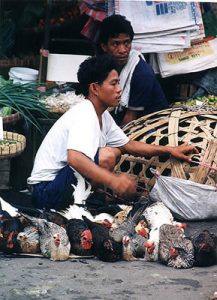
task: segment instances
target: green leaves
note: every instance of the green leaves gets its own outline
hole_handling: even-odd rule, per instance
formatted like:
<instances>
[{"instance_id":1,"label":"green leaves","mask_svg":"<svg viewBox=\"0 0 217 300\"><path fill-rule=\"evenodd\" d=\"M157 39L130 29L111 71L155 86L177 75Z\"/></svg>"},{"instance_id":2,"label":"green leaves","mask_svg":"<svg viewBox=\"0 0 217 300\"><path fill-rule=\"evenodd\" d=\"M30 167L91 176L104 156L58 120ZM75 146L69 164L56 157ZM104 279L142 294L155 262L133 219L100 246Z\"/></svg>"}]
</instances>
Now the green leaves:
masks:
<instances>
[{"instance_id":1,"label":"green leaves","mask_svg":"<svg viewBox=\"0 0 217 300\"><path fill-rule=\"evenodd\" d=\"M40 92L37 88L37 84L35 83L22 84L16 83L12 83L12 81L8 81L0 86L0 108L7 107L11 108L13 112L18 112L23 118L34 126L40 131L40 125L36 118L40 117L49 118L50 112L46 108L44 103L39 100L44 97L48 96L48 93L44 93Z\"/></svg>"}]
</instances>

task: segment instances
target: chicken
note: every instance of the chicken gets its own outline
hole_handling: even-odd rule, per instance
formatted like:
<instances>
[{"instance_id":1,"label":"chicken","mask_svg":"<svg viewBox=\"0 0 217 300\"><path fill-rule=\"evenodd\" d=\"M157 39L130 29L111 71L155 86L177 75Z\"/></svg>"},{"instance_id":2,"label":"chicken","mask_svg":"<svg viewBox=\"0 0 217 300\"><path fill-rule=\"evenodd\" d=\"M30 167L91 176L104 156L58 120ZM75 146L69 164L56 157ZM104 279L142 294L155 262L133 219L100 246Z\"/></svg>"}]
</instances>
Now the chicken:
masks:
<instances>
[{"instance_id":1,"label":"chicken","mask_svg":"<svg viewBox=\"0 0 217 300\"><path fill-rule=\"evenodd\" d=\"M183 230L175 225L169 224L165 224L160 226L159 249L159 261L171 267L178 268L191 268L194 263L194 250L193 245L190 239L186 238Z\"/></svg>"},{"instance_id":2,"label":"chicken","mask_svg":"<svg viewBox=\"0 0 217 300\"><path fill-rule=\"evenodd\" d=\"M132 208L132 206L125 206L125 208L121 210L121 211L116 214L115 213L114 220L115 224L120 225L125 221L126 221L127 217L129 213Z\"/></svg>"},{"instance_id":3,"label":"chicken","mask_svg":"<svg viewBox=\"0 0 217 300\"><path fill-rule=\"evenodd\" d=\"M157 202L153 204L145 209L143 214L147 222L151 229L155 227L159 227L163 224L172 224L174 220L174 219L169 209L161 202Z\"/></svg>"},{"instance_id":4,"label":"chicken","mask_svg":"<svg viewBox=\"0 0 217 300\"><path fill-rule=\"evenodd\" d=\"M18 209L14 207L10 204L4 200L0 197L0 207L1 211L7 212L11 217L15 217L18 216Z\"/></svg>"},{"instance_id":5,"label":"chicken","mask_svg":"<svg viewBox=\"0 0 217 300\"><path fill-rule=\"evenodd\" d=\"M99 214L94 216L94 222L103 223L105 220L109 225L109 222L111 226L108 227L111 227L114 222L114 217L107 213L101 213Z\"/></svg>"},{"instance_id":6,"label":"chicken","mask_svg":"<svg viewBox=\"0 0 217 300\"><path fill-rule=\"evenodd\" d=\"M68 235L71 246L71 248L70 252L76 255L84 256L88 256L93 254L92 251L92 247L93 243L92 238L92 234L90 230L84 221L79 219L70 219L67 223L66 227L66 231Z\"/></svg>"},{"instance_id":7,"label":"chicken","mask_svg":"<svg viewBox=\"0 0 217 300\"><path fill-rule=\"evenodd\" d=\"M216 264L217 260L216 250L217 238L214 234L211 234L208 230L204 230L198 234L195 235L192 239L193 244L195 253L195 265L200 267L204 267L209 266Z\"/></svg>"},{"instance_id":8,"label":"chicken","mask_svg":"<svg viewBox=\"0 0 217 300\"><path fill-rule=\"evenodd\" d=\"M64 228L66 227L66 225L67 219L54 210L50 210L48 211L46 210L40 213L39 218L44 219L48 220L46 221L52 222Z\"/></svg>"},{"instance_id":9,"label":"chicken","mask_svg":"<svg viewBox=\"0 0 217 300\"><path fill-rule=\"evenodd\" d=\"M147 238L149 233L149 229L147 228L147 224L145 220L143 219L141 219L135 227L135 232L139 235L144 236L142 237Z\"/></svg>"},{"instance_id":10,"label":"chicken","mask_svg":"<svg viewBox=\"0 0 217 300\"><path fill-rule=\"evenodd\" d=\"M74 204L84 204L85 200L87 199L91 192L91 184L85 180L83 176L81 174L74 170L74 174L77 180L77 185L72 185L74 189L73 195L74 199ZM86 189L86 185L87 183L87 187Z\"/></svg>"},{"instance_id":11,"label":"chicken","mask_svg":"<svg viewBox=\"0 0 217 300\"><path fill-rule=\"evenodd\" d=\"M69 256L71 246L65 229L58 225L52 222L48 222L47 220L33 217L29 216L25 214L22 214L25 218L31 221L33 225L37 227L39 233L40 249L43 255L44 256L51 259L52 260L56 261L61 260L67 260Z\"/></svg>"},{"instance_id":12,"label":"chicken","mask_svg":"<svg viewBox=\"0 0 217 300\"><path fill-rule=\"evenodd\" d=\"M122 242L122 240L125 235L130 236L134 235L135 231L135 227L139 221L141 217L143 210L143 208L140 208L133 216L129 216L119 227L115 228L111 228L109 232L110 236L111 237L117 242Z\"/></svg>"},{"instance_id":13,"label":"chicken","mask_svg":"<svg viewBox=\"0 0 217 300\"><path fill-rule=\"evenodd\" d=\"M97 215L101 213L107 213L113 216L118 213L121 209L119 205L110 203L106 195L108 193L101 189L95 189L93 193L86 199L86 206L93 216Z\"/></svg>"},{"instance_id":14,"label":"chicken","mask_svg":"<svg viewBox=\"0 0 217 300\"><path fill-rule=\"evenodd\" d=\"M128 261L132 261L137 259L138 258L144 258L145 252L145 243L147 240L147 239L140 235L135 233L133 236L124 236L122 241L123 243L123 259Z\"/></svg>"},{"instance_id":15,"label":"chicken","mask_svg":"<svg viewBox=\"0 0 217 300\"><path fill-rule=\"evenodd\" d=\"M109 229L102 225L95 222L93 222L84 216L83 215L83 219L88 226L92 233L93 241L93 254L99 259L103 261L110 262L112 262L117 261L122 259L122 242L120 243L114 241L109 235Z\"/></svg>"},{"instance_id":16,"label":"chicken","mask_svg":"<svg viewBox=\"0 0 217 300\"><path fill-rule=\"evenodd\" d=\"M39 238L39 234L37 228L34 226L28 226L24 228L23 232L20 232L17 236L17 240L20 246L22 254L23 253L29 253L33 254L41 252L40 251Z\"/></svg>"},{"instance_id":17,"label":"chicken","mask_svg":"<svg viewBox=\"0 0 217 300\"><path fill-rule=\"evenodd\" d=\"M143 215L144 216L149 227L150 227L149 238L145 245L147 249L146 250L145 259L148 261L157 261L158 259L159 236L159 230L161 225L166 224L172 224L174 220L172 215L169 209L161 202L156 202L145 209Z\"/></svg>"},{"instance_id":18,"label":"chicken","mask_svg":"<svg viewBox=\"0 0 217 300\"><path fill-rule=\"evenodd\" d=\"M17 241L17 234L23 230L23 226L18 217L10 217L8 218L2 218L1 222L1 226L0 245L0 251L1 251L8 254L15 253L19 253L21 250L18 242Z\"/></svg>"},{"instance_id":19,"label":"chicken","mask_svg":"<svg viewBox=\"0 0 217 300\"><path fill-rule=\"evenodd\" d=\"M75 205L70 205L69 208L67 208L64 210L56 212L65 218L69 220L73 218L77 219L81 219L82 221L82 216L85 216L92 221L94 221L94 218L90 212L83 207L77 206L79 205L73 204Z\"/></svg>"},{"instance_id":20,"label":"chicken","mask_svg":"<svg viewBox=\"0 0 217 300\"><path fill-rule=\"evenodd\" d=\"M132 261L136 260L136 258L133 254L130 242L130 237L128 236L123 236L122 242L123 244L123 259L127 261Z\"/></svg>"}]
</instances>

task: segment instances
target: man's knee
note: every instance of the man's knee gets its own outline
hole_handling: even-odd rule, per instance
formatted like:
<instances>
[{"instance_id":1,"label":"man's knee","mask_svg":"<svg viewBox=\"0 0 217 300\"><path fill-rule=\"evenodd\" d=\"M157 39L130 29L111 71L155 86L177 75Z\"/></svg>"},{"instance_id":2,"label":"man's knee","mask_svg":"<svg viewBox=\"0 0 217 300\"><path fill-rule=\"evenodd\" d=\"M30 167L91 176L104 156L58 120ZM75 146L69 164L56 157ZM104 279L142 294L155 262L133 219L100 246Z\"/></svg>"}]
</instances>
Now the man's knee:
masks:
<instances>
[{"instance_id":1,"label":"man's knee","mask_svg":"<svg viewBox=\"0 0 217 300\"><path fill-rule=\"evenodd\" d=\"M116 164L117 164L121 157L121 151L117 148L107 147L103 147L105 148L101 148L99 152L99 165L104 168L109 169L107 170L113 171L114 168Z\"/></svg>"}]
</instances>

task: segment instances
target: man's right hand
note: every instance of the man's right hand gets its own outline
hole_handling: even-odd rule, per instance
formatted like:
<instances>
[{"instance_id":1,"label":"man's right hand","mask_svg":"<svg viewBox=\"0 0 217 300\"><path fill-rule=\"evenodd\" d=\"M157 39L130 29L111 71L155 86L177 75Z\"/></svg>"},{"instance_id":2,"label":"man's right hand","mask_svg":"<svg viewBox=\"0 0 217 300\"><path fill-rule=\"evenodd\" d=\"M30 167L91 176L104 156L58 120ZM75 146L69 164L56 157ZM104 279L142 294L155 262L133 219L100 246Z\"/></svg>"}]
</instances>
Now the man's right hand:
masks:
<instances>
[{"instance_id":1,"label":"man's right hand","mask_svg":"<svg viewBox=\"0 0 217 300\"><path fill-rule=\"evenodd\" d=\"M132 195L136 193L136 183L135 179L131 176L127 174L123 173L121 173L116 175L115 175L110 185L110 188L119 196L121 196Z\"/></svg>"}]
</instances>

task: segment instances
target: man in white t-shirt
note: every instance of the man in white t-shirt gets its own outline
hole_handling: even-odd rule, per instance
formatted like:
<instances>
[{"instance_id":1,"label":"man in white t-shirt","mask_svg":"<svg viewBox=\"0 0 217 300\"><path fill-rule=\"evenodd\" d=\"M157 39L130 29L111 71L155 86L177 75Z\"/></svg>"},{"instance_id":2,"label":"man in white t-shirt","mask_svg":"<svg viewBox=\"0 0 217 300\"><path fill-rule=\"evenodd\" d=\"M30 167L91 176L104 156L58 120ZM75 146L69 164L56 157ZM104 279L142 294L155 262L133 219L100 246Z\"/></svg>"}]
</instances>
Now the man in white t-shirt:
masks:
<instances>
[{"instance_id":1,"label":"man in white t-shirt","mask_svg":"<svg viewBox=\"0 0 217 300\"><path fill-rule=\"evenodd\" d=\"M32 185L34 204L40 208L51 208L60 209L69 204L68 201L71 191L72 184L76 184L78 176L78 174L93 183L105 185L121 196L136 193L136 183L134 179L125 173L117 174L111 172L122 153L128 153L132 155L143 156L147 156L168 154L180 159L189 160L187 154L193 151L198 151L194 147L184 144L178 147L160 146L150 145L135 141L130 140L116 124L107 110L108 107L115 107L119 104L121 96L121 91L116 63L110 55L102 55L102 56L89 58L81 64L78 72L79 90L85 97L81 102L76 104L61 117L56 122L47 134L40 147L37 153L31 175L28 179L28 184Z\"/></svg>"}]
</instances>

